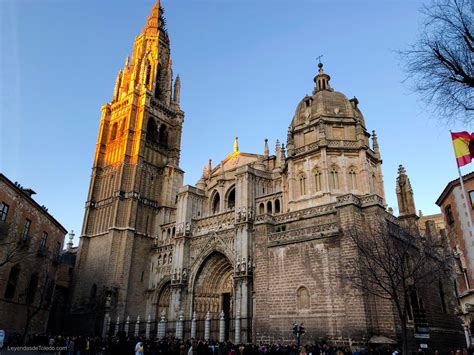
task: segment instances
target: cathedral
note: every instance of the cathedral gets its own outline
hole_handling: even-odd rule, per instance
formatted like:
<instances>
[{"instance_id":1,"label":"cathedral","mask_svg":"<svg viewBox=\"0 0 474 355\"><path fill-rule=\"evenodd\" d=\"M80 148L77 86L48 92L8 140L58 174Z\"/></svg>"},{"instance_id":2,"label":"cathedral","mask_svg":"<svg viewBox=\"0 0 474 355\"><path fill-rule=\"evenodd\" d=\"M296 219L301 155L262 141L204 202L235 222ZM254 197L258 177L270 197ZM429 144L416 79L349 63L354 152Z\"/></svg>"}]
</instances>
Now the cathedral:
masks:
<instances>
[{"instance_id":1,"label":"cathedral","mask_svg":"<svg viewBox=\"0 0 474 355\"><path fill-rule=\"evenodd\" d=\"M353 271L346 268L346 259L357 258L357 252L344 234L355 228L363 229L377 213L393 223L411 229L416 227L416 214L412 191L404 169L400 168L397 185L400 218L393 216L386 208L381 155L375 132L370 133L356 98L349 98L332 88L329 77L321 63L315 77L312 95L303 97L289 121L286 143L277 142L273 151L266 140L260 153L241 153L236 137L233 150L216 165L206 163L201 177L194 186L183 185L183 171L180 167L180 151L184 117L180 101L180 78L173 76L169 37L164 25L163 12L158 0L141 33L135 38L132 55L118 74L111 101L103 106L74 279L69 323L76 332L104 335L123 330L132 334L135 325L141 335L154 336L174 335L184 338L230 339L237 342L290 340L293 322L304 323L307 339L337 339L363 343L375 338L396 340L399 328L391 302L375 299L355 288L339 276ZM452 339L457 337L455 315L435 329L451 328ZM424 307L440 307L437 296Z\"/></svg>"}]
</instances>

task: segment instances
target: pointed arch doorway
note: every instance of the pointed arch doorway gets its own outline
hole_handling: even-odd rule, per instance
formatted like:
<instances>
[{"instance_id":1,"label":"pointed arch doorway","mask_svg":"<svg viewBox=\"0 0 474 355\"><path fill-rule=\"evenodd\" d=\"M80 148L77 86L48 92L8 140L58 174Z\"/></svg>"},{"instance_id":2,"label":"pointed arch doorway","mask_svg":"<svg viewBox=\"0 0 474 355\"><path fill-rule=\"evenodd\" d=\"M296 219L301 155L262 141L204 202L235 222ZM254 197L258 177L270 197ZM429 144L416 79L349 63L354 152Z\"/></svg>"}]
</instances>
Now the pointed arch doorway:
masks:
<instances>
[{"instance_id":1,"label":"pointed arch doorway","mask_svg":"<svg viewBox=\"0 0 474 355\"><path fill-rule=\"evenodd\" d=\"M193 309L196 313L196 317L199 322L197 337L204 337L204 320L208 311L211 316L211 339L218 339L219 331L219 323L220 313L224 311L225 327L225 339L231 339L233 331L233 326L231 321L234 313L234 291L233 268L226 256L218 252L214 252L205 259L200 268L194 283L193 300Z\"/></svg>"}]
</instances>

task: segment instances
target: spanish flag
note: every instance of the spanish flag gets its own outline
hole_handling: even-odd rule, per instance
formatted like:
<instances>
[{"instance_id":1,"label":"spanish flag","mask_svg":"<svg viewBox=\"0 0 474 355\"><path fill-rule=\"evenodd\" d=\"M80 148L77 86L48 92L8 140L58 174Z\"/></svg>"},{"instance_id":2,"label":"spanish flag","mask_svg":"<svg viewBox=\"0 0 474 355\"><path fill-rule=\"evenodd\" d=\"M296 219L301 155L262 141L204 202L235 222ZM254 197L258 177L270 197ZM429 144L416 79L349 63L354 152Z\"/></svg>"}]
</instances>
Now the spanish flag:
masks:
<instances>
[{"instance_id":1,"label":"spanish flag","mask_svg":"<svg viewBox=\"0 0 474 355\"><path fill-rule=\"evenodd\" d=\"M474 156L474 133L472 134L464 131L462 132L451 132L452 142L453 140L453 145L458 167L460 167L469 164Z\"/></svg>"}]
</instances>

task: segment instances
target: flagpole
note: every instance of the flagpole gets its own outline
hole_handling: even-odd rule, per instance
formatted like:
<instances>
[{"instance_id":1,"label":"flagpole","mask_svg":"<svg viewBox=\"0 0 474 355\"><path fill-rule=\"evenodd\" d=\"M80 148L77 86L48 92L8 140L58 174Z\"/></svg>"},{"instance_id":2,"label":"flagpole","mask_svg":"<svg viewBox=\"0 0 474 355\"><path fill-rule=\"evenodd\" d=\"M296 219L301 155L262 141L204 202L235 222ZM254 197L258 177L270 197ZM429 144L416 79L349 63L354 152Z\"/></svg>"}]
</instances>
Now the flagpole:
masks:
<instances>
[{"instance_id":1,"label":"flagpole","mask_svg":"<svg viewBox=\"0 0 474 355\"><path fill-rule=\"evenodd\" d=\"M457 159L456 160L456 164L458 169L460 184L463 194L466 205L467 213L469 217L470 227L471 233L471 237L474 237L474 226L473 224L471 211L474 206L472 206L470 202L467 198L466 190L465 189L462 175L461 170L458 163L457 164ZM456 159L456 154L455 152L455 157ZM452 133L451 131L450 129L450 133ZM453 146L454 148L454 144L453 142Z\"/></svg>"}]
</instances>

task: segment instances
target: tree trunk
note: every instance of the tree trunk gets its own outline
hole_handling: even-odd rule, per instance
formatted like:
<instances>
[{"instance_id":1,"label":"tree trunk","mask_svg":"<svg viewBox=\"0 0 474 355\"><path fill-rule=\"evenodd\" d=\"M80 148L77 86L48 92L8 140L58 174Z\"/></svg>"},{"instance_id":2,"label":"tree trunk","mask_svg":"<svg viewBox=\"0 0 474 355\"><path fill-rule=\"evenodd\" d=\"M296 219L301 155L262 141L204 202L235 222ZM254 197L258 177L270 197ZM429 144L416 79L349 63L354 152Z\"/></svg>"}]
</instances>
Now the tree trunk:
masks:
<instances>
[{"instance_id":1,"label":"tree trunk","mask_svg":"<svg viewBox=\"0 0 474 355\"><path fill-rule=\"evenodd\" d=\"M402 354L404 355L408 355L408 335L406 321L401 319L400 318L401 322L402 338Z\"/></svg>"},{"instance_id":2,"label":"tree trunk","mask_svg":"<svg viewBox=\"0 0 474 355\"><path fill-rule=\"evenodd\" d=\"M402 349L402 355L408 355L408 334L406 320L406 312L403 311L400 303L398 299L395 300L395 303L401 327Z\"/></svg>"}]
</instances>

